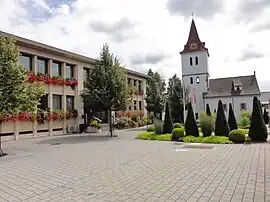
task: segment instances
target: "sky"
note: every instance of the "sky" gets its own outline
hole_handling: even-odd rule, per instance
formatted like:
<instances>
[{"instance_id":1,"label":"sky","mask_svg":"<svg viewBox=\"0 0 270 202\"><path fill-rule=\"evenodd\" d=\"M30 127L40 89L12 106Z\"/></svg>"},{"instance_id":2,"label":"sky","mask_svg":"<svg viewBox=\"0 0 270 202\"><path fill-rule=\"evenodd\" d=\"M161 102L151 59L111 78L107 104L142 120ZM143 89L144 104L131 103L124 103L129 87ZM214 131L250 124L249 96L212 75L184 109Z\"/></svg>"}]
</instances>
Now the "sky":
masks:
<instances>
[{"instance_id":1,"label":"sky","mask_svg":"<svg viewBox=\"0 0 270 202\"><path fill-rule=\"evenodd\" d=\"M216 78L233 76L250 75L255 71L261 90L270 90L270 42L269 38L270 32L270 23L268 19L270 15L270 0L264 0L133 0L24 0L0 0L0 30L80 54L94 58L98 58L102 45L108 43L112 52L119 57L123 65L130 69L146 74L149 68L160 73L166 80L176 74L181 78L181 58L179 52L183 50L188 37L191 21L191 13L194 13L194 18L201 41L205 42L210 54L209 61L209 68L210 78Z\"/></svg>"}]
</instances>

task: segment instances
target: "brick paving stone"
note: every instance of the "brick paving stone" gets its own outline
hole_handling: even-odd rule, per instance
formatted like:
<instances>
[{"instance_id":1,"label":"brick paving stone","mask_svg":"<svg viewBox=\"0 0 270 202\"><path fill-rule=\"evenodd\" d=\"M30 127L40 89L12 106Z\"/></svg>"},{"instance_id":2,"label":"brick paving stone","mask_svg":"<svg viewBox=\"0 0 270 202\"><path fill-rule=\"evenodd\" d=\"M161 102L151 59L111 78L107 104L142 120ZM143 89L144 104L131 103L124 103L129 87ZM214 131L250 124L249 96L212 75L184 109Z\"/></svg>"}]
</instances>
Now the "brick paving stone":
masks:
<instances>
[{"instance_id":1,"label":"brick paving stone","mask_svg":"<svg viewBox=\"0 0 270 202\"><path fill-rule=\"evenodd\" d=\"M95 137L91 135L80 135L38 138L34 139L3 142L4 151L10 154L0 159L0 169L6 172L0 172L0 201L103 201L181 201L270 201L270 144L230 145L214 145L213 149L208 150L202 149L190 149L186 152L176 152L176 148L183 147L169 142L162 142L135 140L134 136L141 131L118 131L119 138L108 138L102 133ZM57 146L51 146L55 142L63 142Z\"/></svg>"}]
</instances>

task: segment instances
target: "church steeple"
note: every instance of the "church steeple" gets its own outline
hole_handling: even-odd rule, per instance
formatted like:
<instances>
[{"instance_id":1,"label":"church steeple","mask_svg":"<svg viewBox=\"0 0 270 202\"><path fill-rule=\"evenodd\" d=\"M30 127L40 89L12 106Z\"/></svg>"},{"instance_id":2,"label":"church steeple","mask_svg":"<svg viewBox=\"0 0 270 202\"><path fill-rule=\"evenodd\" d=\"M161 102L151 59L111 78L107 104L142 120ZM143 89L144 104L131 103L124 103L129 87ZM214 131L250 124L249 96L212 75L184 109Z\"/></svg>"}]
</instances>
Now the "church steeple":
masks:
<instances>
[{"instance_id":1,"label":"church steeple","mask_svg":"<svg viewBox=\"0 0 270 202\"><path fill-rule=\"evenodd\" d=\"M201 41L198 34L197 29L193 18L192 20L189 35L188 39L185 46L184 45L184 49L181 53L180 51L181 54L184 53L199 51L207 51L209 57L208 49L205 46L205 42L201 42Z\"/></svg>"}]
</instances>

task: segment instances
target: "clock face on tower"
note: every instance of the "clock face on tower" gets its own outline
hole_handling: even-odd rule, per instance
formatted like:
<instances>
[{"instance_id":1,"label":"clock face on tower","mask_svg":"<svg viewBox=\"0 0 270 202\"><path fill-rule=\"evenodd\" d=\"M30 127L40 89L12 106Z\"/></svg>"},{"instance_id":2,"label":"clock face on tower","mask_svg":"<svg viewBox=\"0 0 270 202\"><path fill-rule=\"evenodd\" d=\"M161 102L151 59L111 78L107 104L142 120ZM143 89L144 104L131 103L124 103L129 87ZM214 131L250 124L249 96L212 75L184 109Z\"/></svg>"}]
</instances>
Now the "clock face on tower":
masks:
<instances>
[{"instance_id":1,"label":"clock face on tower","mask_svg":"<svg viewBox=\"0 0 270 202\"><path fill-rule=\"evenodd\" d=\"M197 49L198 45L197 43L191 43L190 46L191 51L192 50Z\"/></svg>"}]
</instances>

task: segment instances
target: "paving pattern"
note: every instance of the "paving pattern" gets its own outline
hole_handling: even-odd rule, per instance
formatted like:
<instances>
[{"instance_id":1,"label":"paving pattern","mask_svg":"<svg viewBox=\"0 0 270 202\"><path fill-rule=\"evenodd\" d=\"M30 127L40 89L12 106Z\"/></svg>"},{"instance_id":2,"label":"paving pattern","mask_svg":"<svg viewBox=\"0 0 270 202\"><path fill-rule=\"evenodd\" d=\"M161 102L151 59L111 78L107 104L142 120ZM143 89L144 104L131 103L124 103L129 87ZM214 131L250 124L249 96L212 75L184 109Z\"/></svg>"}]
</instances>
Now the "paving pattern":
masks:
<instances>
[{"instance_id":1,"label":"paving pattern","mask_svg":"<svg viewBox=\"0 0 270 202\"><path fill-rule=\"evenodd\" d=\"M118 201L159 201L163 202L168 201L240 201L247 202L256 201L261 202L270 200L270 143L260 144L232 145L219 145L187 147L185 145L166 142L135 140L134 137L139 131L121 131L118 138L106 138L102 133L99 137L86 135L51 137L4 142L3 149L10 155L0 158L0 201L77 201Z\"/></svg>"}]
</instances>

